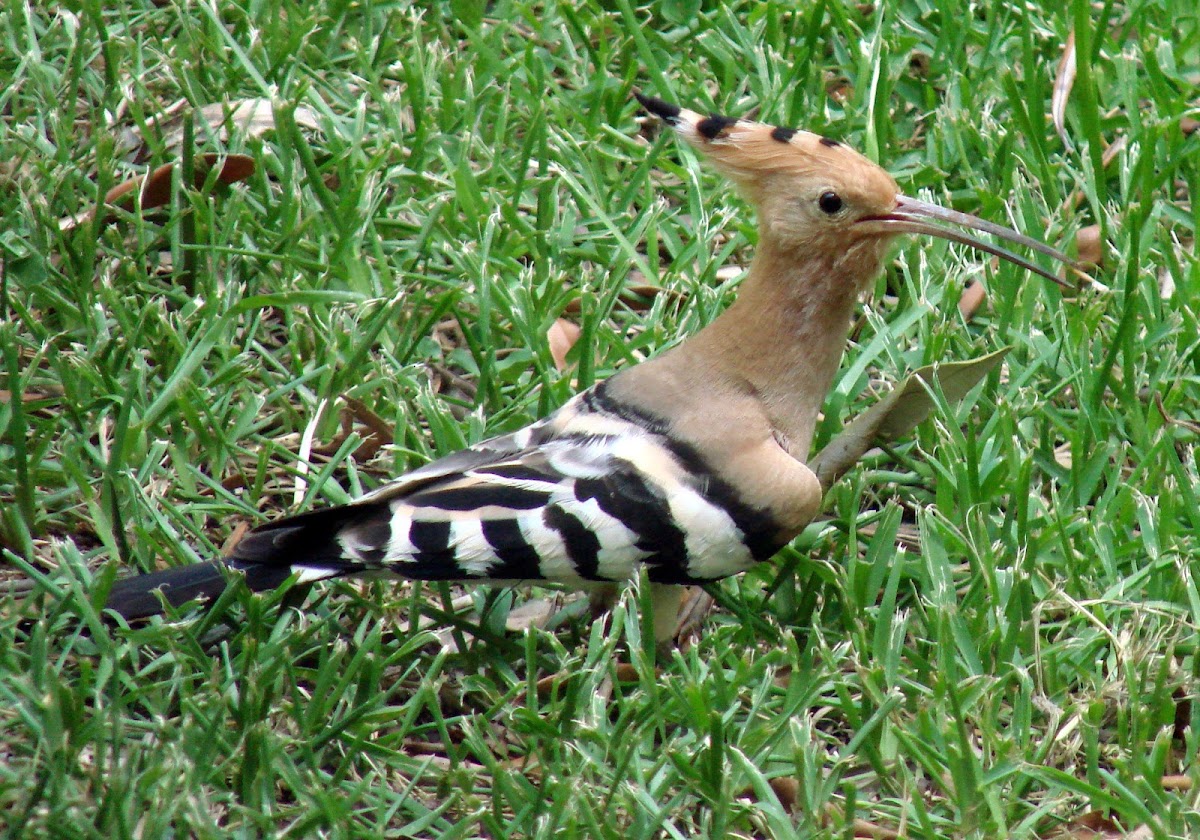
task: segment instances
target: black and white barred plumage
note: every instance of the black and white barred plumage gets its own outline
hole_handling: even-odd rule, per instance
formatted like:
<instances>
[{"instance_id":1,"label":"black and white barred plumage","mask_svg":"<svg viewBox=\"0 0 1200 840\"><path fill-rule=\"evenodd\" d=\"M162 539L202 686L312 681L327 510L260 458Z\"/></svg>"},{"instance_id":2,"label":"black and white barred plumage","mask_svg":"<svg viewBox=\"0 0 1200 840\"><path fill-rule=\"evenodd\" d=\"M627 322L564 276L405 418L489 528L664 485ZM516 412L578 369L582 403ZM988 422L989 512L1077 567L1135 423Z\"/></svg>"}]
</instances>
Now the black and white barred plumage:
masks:
<instances>
[{"instance_id":1,"label":"black and white barred plumage","mask_svg":"<svg viewBox=\"0 0 1200 840\"><path fill-rule=\"evenodd\" d=\"M611 398L606 382L576 396L552 415L513 434L497 437L430 463L350 504L285 518L249 532L226 559L118 581L106 605L130 620L162 611L155 589L173 604L221 593L227 580L221 566L244 572L251 589L273 588L295 574L299 583L382 571L408 579L476 582L549 581L575 586L629 580L644 565L652 583L702 583L735 574L772 555L780 546L770 514L741 504L736 492L708 467L699 451L667 434L667 422Z\"/></svg>"}]
</instances>

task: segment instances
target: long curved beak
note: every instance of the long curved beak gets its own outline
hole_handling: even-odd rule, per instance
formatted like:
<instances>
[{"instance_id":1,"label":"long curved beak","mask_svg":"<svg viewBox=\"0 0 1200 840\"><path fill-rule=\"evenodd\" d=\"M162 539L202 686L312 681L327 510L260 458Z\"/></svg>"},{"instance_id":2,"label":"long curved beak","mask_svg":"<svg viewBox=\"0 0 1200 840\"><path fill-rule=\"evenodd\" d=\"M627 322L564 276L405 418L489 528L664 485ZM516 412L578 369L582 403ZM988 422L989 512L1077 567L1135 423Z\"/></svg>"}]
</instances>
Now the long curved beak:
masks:
<instances>
[{"instance_id":1,"label":"long curved beak","mask_svg":"<svg viewBox=\"0 0 1200 840\"><path fill-rule=\"evenodd\" d=\"M969 234L945 227L937 223L951 224L990 234L1004 241L1025 247L1061 262L1083 279L1089 279L1079 263L1060 251L1011 229L983 220L971 215L944 208L937 205L901 195L896 199L896 209L890 213L862 219L857 223L875 225L883 232L908 233L928 235L971 247L1005 260L1067 288L1074 289L1073 285L1027 259L1001 246L990 243Z\"/></svg>"}]
</instances>

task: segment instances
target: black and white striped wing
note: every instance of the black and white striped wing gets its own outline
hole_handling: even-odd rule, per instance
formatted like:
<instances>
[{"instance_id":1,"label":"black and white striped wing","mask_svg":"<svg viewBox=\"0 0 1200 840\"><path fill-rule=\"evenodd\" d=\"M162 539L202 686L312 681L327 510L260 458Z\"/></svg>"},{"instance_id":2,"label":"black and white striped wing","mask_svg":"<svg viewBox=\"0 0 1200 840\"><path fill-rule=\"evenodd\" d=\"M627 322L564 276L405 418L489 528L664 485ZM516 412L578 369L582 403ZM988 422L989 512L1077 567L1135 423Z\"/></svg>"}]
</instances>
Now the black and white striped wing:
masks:
<instances>
[{"instance_id":1,"label":"black and white striped wing","mask_svg":"<svg viewBox=\"0 0 1200 840\"><path fill-rule=\"evenodd\" d=\"M282 520L255 530L234 550L233 564L287 565L304 580L383 570L410 579L478 581L545 580L570 584L626 580L645 564L652 581L679 582L711 580L743 571L758 559L734 516L707 492L712 480L682 462L662 434L641 424L596 408L585 393L550 417L522 431L436 461L350 505Z\"/></svg>"}]
</instances>

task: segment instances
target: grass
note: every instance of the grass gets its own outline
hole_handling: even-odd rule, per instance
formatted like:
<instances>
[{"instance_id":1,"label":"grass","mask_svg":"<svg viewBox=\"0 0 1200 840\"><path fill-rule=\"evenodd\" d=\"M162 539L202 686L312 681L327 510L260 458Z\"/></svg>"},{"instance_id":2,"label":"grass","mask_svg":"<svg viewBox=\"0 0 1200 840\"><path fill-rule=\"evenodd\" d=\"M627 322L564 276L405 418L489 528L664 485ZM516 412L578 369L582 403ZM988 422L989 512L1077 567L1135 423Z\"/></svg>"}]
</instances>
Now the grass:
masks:
<instances>
[{"instance_id":1,"label":"grass","mask_svg":"<svg viewBox=\"0 0 1200 840\"><path fill-rule=\"evenodd\" d=\"M1200 270L1195 255L1200 135L1182 132L1200 74L1200 17L1188 0L1038 10L1037 4L889 2L880 5L662 2L356 4L260 2L235 4L10 5L0 12L0 217L0 377L0 534L10 598L0 617L0 798L10 836L853 837L856 818L915 837L1042 837L1092 811L1157 838L1197 836L1198 550L1197 451ZM1108 245L1098 288L1066 300L1054 287L941 244L905 242L862 316L818 433L818 448L910 369L1014 346L1000 374L889 452L870 456L831 492L824 519L774 562L714 589L721 604L693 644L660 656L648 642L635 585L604 622L565 621L553 630L504 631L506 614L526 593L477 593L464 613L448 588L373 583L326 586L298 613L273 598L231 598L205 617L121 630L101 625L97 608L116 573L212 557L236 529L302 507L339 502L433 456L528 423L586 385L694 333L730 299L756 234L744 206L686 151L639 139L630 92L635 86L697 106L809 127L876 154L906 190L1068 244L1075 229L1099 224ZM156 212L109 208L106 223L59 227L129 176L216 149L249 154L258 166L246 183L182 191ZM182 151L160 127L174 110L262 97L279 105L272 131L217 140L202 128ZM1052 79L1072 27L1079 59L1062 142L1048 118ZM566 373L557 371L545 335L572 308L583 331ZM965 279L987 276L989 305L969 321L954 309ZM669 290L633 307L620 292L637 283ZM297 485L305 437L313 442L307 483ZM1104 146L1125 140L1106 166Z\"/></svg>"}]
</instances>

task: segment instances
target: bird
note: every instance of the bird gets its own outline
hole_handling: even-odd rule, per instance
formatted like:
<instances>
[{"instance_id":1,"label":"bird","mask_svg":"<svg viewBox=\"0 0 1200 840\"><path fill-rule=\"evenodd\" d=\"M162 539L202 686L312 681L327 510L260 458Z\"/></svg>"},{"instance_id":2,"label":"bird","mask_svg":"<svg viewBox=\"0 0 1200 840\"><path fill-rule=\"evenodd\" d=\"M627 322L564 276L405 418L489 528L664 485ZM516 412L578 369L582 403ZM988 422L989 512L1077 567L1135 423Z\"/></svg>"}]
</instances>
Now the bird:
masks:
<instances>
[{"instance_id":1,"label":"bird","mask_svg":"<svg viewBox=\"0 0 1200 840\"><path fill-rule=\"evenodd\" d=\"M1079 269L1068 255L1009 228L904 195L889 172L838 140L806 131L693 110L635 91L640 106L730 180L757 213L759 241L733 302L704 328L680 343L585 390L533 424L434 460L346 504L287 516L250 530L225 557L116 580L105 607L126 621L142 620L194 600L213 600L239 575L253 592L342 577L387 575L413 580L497 584L551 582L581 589L616 585L645 573L651 587L655 634L663 642L673 630L680 585L716 582L767 560L796 537L820 512L822 485L806 463L817 418L841 359L856 302L884 267L890 245L901 233L939 237L989 253L1057 283L1060 278L1025 257L951 226L990 235Z\"/></svg>"}]
</instances>

